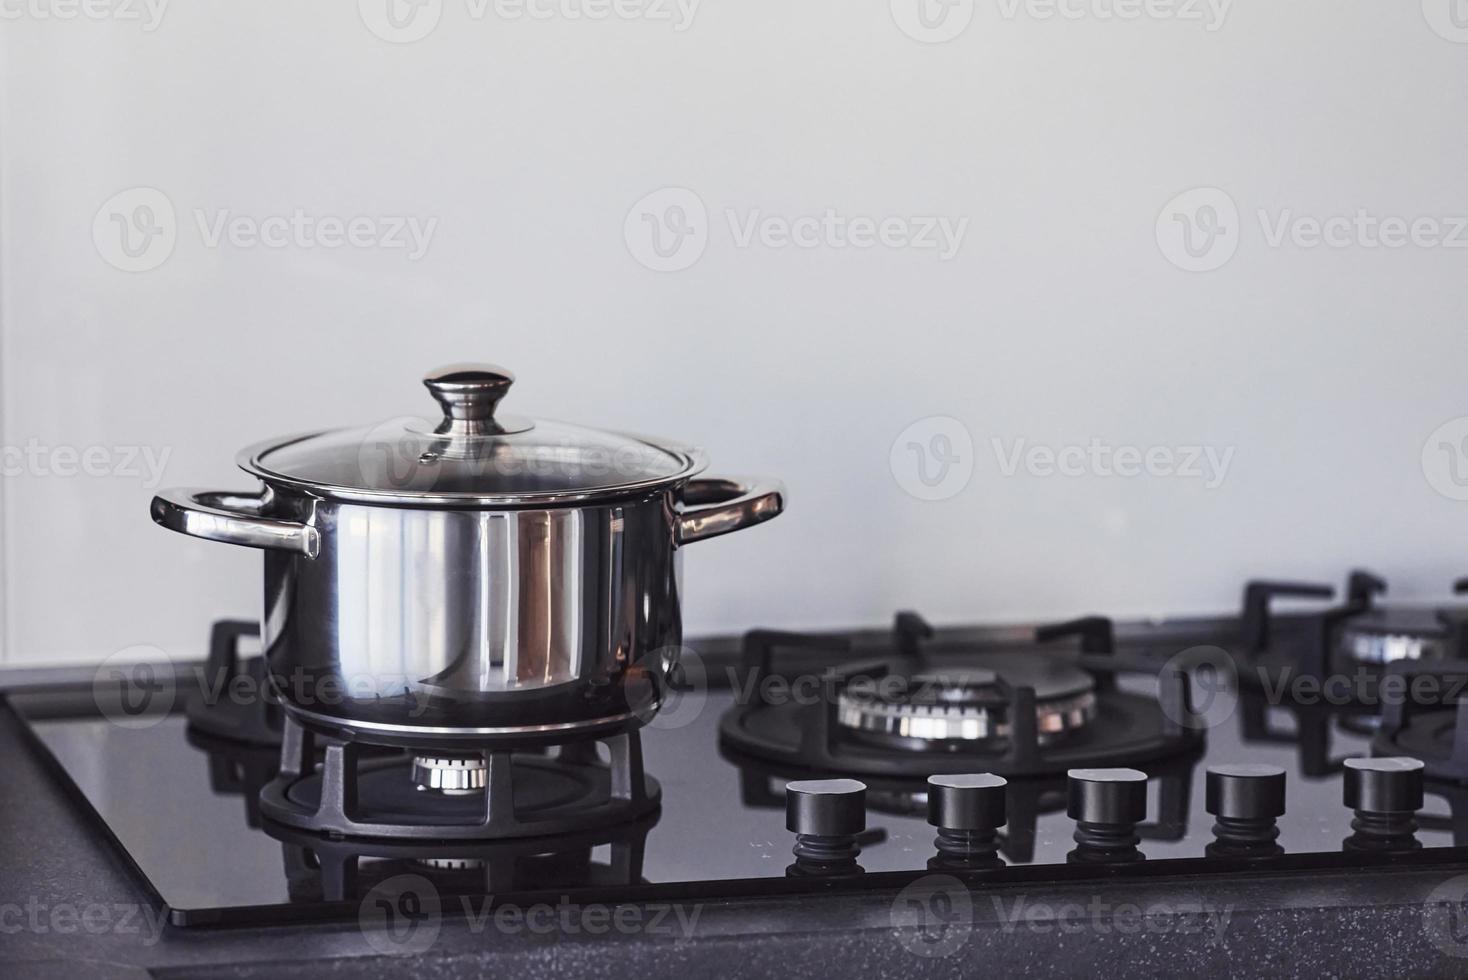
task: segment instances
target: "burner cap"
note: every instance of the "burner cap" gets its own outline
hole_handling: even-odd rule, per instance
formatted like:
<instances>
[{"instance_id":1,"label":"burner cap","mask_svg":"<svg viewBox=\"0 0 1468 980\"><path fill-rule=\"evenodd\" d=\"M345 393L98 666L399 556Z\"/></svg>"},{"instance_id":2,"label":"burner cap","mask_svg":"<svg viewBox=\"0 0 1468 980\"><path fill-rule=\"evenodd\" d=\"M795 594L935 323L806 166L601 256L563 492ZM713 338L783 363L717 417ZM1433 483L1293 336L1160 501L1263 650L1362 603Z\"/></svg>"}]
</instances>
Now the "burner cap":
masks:
<instances>
[{"instance_id":1,"label":"burner cap","mask_svg":"<svg viewBox=\"0 0 1468 980\"><path fill-rule=\"evenodd\" d=\"M1042 742L1052 741L1090 723L1096 712L1095 681L1088 672L1058 656L1038 652L975 654L951 665L930 662L919 673L895 674L871 684L849 683L839 696L837 718L842 726L878 740L893 740L908 747L922 747L928 743L958 741L970 744L1009 737L1010 729L1008 714L1012 689L1027 686L1035 691L1038 734Z\"/></svg>"},{"instance_id":2,"label":"burner cap","mask_svg":"<svg viewBox=\"0 0 1468 980\"><path fill-rule=\"evenodd\" d=\"M411 770L413 781L419 790L440 792L449 795L465 795L483 791L486 784L486 768L482 757L415 756Z\"/></svg>"},{"instance_id":3,"label":"burner cap","mask_svg":"<svg viewBox=\"0 0 1468 980\"><path fill-rule=\"evenodd\" d=\"M1452 632L1443 610L1431 607L1408 607L1396 606L1370 610L1348 620L1340 627L1338 648L1344 657L1358 662L1370 664L1387 664L1403 660L1443 659L1449 656L1448 648Z\"/></svg>"}]
</instances>

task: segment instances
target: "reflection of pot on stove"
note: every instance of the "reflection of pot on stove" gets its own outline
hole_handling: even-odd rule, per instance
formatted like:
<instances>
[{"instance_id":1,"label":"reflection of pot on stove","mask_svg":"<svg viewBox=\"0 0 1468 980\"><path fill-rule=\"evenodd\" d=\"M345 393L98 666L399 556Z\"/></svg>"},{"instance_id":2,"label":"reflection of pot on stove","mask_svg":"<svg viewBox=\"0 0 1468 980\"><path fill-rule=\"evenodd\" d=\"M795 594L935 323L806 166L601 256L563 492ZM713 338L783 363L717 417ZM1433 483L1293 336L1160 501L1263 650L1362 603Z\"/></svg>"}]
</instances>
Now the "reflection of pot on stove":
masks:
<instances>
[{"instance_id":1,"label":"reflection of pot on stove","mask_svg":"<svg viewBox=\"0 0 1468 980\"><path fill-rule=\"evenodd\" d=\"M291 902L357 901L379 884L398 875L414 874L429 880L441 895L489 895L517 891L595 887L624 887L646 882L642 875L647 835L658 821L656 813L619 827L538 838L440 843L375 840L330 839L267 821L265 832L282 842L284 868ZM595 849L608 847L607 861L594 861Z\"/></svg>"}]
</instances>

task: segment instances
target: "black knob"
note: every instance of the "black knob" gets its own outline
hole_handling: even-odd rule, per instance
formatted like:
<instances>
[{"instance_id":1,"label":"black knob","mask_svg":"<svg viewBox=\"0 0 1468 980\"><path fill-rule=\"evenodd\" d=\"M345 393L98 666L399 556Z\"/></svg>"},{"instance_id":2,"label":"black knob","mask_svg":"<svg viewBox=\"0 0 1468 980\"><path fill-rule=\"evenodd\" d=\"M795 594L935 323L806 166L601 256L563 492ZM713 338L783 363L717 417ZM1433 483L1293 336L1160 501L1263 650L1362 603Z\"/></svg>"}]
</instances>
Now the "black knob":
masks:
<instances>
[{"instance_id":1,"label":"black knob","mask_svg":"<svg viewBox=\"0 0 1468 980\"><path fill-rule=\"evenodd\" d=\"M1217 857L1266 857L1281 854L1282 850L1276 842L1279 835L1276 820L1285 813L1286 789L1286 771L1278 766L1245 764L1209 767L1206 776L1206 811L1217 818L1213 831L1216 839L1205 848L1207 855Z\"/></svg>"},{"instance_id":2,"label":"black knob","mask_svg":"<svg viewBox=\"0 0 1468 980\"><path fill-rule=\"evenodd\" d=\"M861 850L856 838L866 829L865 784L848 778L789 782L786 788L787 829L797 835L793 851L798 861L786 872L792 875L824 875L853 873L862 870L855 864Z\"/></svg>"},{"instance_id":3,"label":"black knob","mask_svg":"<svg viewBox=\"0 0 1468 980\"><path fill-rule=\"evenodd\" d=\"M1074 838L1079 847L1067 857L1073 862L1116 862L1141 860L1135 826L1146 818L1147 798L1147 775L1137 770L1122 769L1073 769L1068 772L1068 815L1078 822Z\"/></svg>"},{"instance_id":4,"label":"black knob","mask_svg":"<svg viewBox=\"0 0 1468 980\"><path fill-rule=\"evenodd\" d=\"M1347 759L1344 764L1343 802L1356 812L1351 825L1354 833L1345 843L1349 849L1392 850L1414 849L1421 846L1415 836L1417 825L1415 815L1424 803L1424 763L1413 757Z\"/></svg>"},{"instance_id":5,"label":"black knob","mask_svg":"<svg viewBox=\"0 0 1468 980\"><path fill-rule=\"evenodd\" d=\"M1000 863L997 857L997 829L1006 823L1006 799L1007 779L991 774L934 775L928 779L928 822L939 829L934 843L940 855L929 861L930 867L961 865L992 865Z\"/></svg>"}]
</instances>

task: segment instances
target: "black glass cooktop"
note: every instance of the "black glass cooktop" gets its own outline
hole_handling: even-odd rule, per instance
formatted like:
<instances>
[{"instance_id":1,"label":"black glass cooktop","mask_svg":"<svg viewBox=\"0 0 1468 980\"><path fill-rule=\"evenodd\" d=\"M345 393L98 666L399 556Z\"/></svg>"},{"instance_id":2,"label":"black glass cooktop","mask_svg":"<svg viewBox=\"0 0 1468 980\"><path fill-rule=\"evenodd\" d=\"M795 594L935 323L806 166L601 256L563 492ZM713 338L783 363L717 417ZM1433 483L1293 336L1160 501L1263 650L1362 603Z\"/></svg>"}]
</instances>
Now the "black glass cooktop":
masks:
<instances>
[{"instance_id":1,"label":"black glass cooktop","mask_svg":"<svg viewBox=\"0 0 1468 980\"><path fill-rule=\"evenodd\" d=\"M744 674L752 658L736 641L702 644L699 675L642 735L645 769L661 787L661 808L628 824L588 829L556 839L450 845L333 839L276 825L261 815L255 794L275 772L277 751L200 733L180 711L117 722L99 714L87 691L29 691L8 697L80 805L94 812L99 833L109 834L180 925L278 921L354 914L363 891L391 874L412 872L450 892L628 900L666 895L756 895L767 891L896 885L927 873L935 831L926 821L927 754L912 745L881 748L909 761L907 772L860 776L867 784L867 830L859 839L861 876L791 877L793 835L786 829L784 786L790 778L855 775L819 766L806 770L775 753L757 760L721 739L721 719L756 695ZM1241 874L1301 867L1360 867L1430 858L1431 850L1468 844L1468 791L1429 780L1415 854L1362 854L1343 849L1353 815L1342 803L1342 760L1370 755L1375 721L1355 713L1269 703L1269 696L1194 670L1188 679L1202 728L1202 739L1131 763L1150 777L1146 818L1138 829L1145 861L1122 868L1086 868L1067 863L1077 825L1067 814L1064 772L1010 778L1009 823L1000 838L1002 866L973 872L974 876L1029 879L1096 874ZM1259 863L1203 858L1216 821L1204 808L1206 767L1238 763L1279 765L1287 773L1286 812L1278 821L1283 857ZM1114 653L1132 668L1099 686L1144 703L1156 696L1164 669L1183 648L1227 649L1236 639L1237 623L1196 621L1119 627ZM1052 657L1058 651L1083 667L1096 655L1084 640L1041 649L1026 630L941 630L923 642L961 659L990 649ZM876 632L841 639L844 651L807 649L780 670L819 679L854 657L888 654L907 641ZM1068 703L1083 735L1085 701Z\"/></svg>"}]
</instances>

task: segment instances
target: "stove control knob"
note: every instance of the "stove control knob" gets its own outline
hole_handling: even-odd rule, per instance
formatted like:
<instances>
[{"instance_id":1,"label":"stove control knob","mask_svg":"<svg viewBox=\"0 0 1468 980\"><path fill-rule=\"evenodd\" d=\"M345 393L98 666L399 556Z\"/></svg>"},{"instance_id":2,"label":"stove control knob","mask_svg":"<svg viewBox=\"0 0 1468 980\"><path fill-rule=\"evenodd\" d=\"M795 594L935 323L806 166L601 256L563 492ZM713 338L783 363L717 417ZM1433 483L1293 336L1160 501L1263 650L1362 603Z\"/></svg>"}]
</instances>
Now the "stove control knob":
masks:
<instances>
[{"instance_id":1,"label":"stove control knob","mask_svg":"<svg viewBox=\"0 0 1468 980\"><path fill-rule=\"evenodd\" d=\"M1270 765L1225 765L1208 768L1206 776L1206 810L1217 819L1213 831L1216 839L1206 847L1206 854L1211 857L1272 857L1284 852L1276 842L1279 835L1276 819L1285 813L1286 773L1284 769Z\"/></svg>"},{"instance_id":2,"label":"stove control knob","mask_svg":"<svg viewBox=\"0 0 1468 980\"><path fill-rule=\"evenodd\" d=\"M1006 823L1006 801L1007 779L991 774L966 774L962 775L935 775L928 779L928 822L937 828L935 843L938 853L929 863L930 868L995 865L1003 863L997 856L997 830Z\"/></svg>"},{"instance_id":3,"label":"stove control knob","mask_svg":"<svg viewBox=\"0 0 1468 980\"><path fill-rule=\"evenodd\" d=\"M1116 863L1142 860L1143 856L1137 848L1136 824L1145 821L1147 804L1147 775L1137 770L1122 768L1118 769L1073 769L1068 772L1068 815L1077 822L1074 839L1078 847L1067 856L1071 863Z\"/></svg>"},{"instance_id":4,"label":"stove control knob","mask_svg":"<svg viewBox=\"0 0 1468 980\"><path fill-rule=\"evenodd\" d=\"M1355 833L1344 844L1350 850L1410 850L1421 846L1415 836L1417 828L1416 813L1424 804L1424 762L1413 758L1359 758L1346 760L1344 764L1343 798L1345 805L1356 812L1351 827Z\"/></svg>"},{"instance_id":5,"label":"stove control knob","mask_svg":"<svg viewBox=\"0 0 1468 980\"><path fill-rule=\"evenodd\" d=\"M857 838L866 829L865 784L850 778L790 782L786 788L786 806L787 828L797 836L793 851L798 861L786 871L793 876L858 874L861 870L856 862L861 850Z\"/></svg>"}]
</instances>

